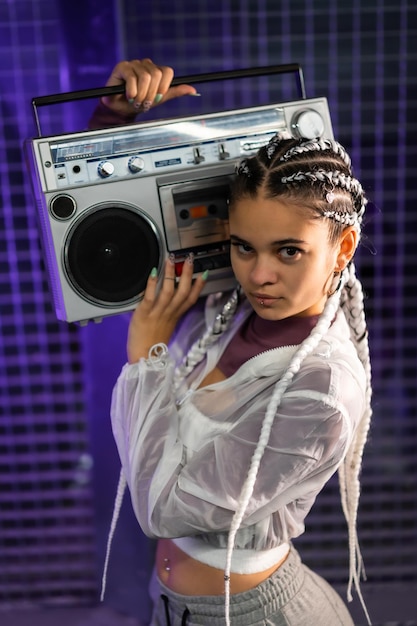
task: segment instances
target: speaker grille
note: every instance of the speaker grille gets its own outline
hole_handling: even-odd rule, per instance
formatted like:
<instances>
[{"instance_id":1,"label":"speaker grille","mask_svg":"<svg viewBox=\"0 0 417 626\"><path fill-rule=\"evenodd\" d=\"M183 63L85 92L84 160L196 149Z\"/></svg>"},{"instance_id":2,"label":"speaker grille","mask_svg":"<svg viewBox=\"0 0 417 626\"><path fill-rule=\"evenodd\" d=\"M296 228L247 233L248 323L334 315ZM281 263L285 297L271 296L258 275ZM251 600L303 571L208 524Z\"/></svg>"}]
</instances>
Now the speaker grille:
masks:
<instances>
[{"instance_id":1,"label":"speaker grille","mask_svg":"<svg viewBox=\"0 0 417 626\"><path fill-rule=\"evenodd\" d=\"M95 207L74 223L68 235L64 251L64 266L74 289L86 299L92 302L111 306L124 305L139 298L145 288L147 279L153 267L160 267L160 239L156 227L148 216L133 207L112 204Z\"/></svg>"}]
</instances>

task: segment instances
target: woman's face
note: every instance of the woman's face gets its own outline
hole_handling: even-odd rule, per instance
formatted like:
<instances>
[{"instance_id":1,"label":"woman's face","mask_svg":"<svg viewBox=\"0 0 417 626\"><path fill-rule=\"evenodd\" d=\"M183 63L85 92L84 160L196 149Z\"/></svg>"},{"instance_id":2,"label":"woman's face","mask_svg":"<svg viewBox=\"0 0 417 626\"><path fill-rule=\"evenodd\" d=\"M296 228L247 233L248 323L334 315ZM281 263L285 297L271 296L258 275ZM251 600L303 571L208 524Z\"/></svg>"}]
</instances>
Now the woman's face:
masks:
<instances>
[{"instance_id":1,"label":"woman's face","mask_svg":"<svg viewBox=\"0 0 417 626\"><path fill-rule=\"evenodd\" d=\"M271 320L278 320L293 316L308 316L322 313L333 277L338 264L339 245L332 245L329 240L327 220L314 220L309 217L310 213L301 206L280 198L269 199L260 194L254 198L246 197L236 202L230 212L229 219L231 243L231 262L236 277L253 307L260 317Z\"/></svg>"}]
</instances>

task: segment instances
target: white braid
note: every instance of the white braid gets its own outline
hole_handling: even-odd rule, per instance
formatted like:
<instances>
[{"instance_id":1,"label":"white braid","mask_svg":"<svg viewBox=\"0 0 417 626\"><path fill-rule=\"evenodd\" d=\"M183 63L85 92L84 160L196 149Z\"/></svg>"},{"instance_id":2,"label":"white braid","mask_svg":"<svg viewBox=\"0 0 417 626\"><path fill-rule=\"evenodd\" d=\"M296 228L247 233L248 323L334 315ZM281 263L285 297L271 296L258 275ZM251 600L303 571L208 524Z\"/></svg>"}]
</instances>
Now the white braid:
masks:
<instances>
[{"instance_id":1,"label":"white braid","mask_svg":"<svg viewBox=\"0 0 417 626\"><path fill-rule=\"evenodd\" d=\"M324 211L323 216L328 218L333 219L338 222L345 225L356 225L358 222L357 213L350 214L346 212L336 211Z\"/></svg>"},{"instance_id":2,"label":"white braid","mask_svg":"<svg viewBox=\"0 0 417 626\"><path fill-rule=\"evenodd\" d=\"M287 130L277 132L277 134L272 137L267 145L266 150L268 159L271 160L274 154L277 149L281 145L282 141L286 140L293 139L293 136Z\"/></svg>"},{"instance_id":3,"label":"white braid","mask_svg":"<svg viewBox=\"0 0 417 626\"><path fill-rule=\"evenodd\" d=\"M280 157L280 161L284 162L292 158L293 156L314 151L323 151L330 150L342 158L344 162L349 169L351 168L351 161L350 157L342 145L335 141L326 139L320 139L315 141L308 141L290 148L284 155Z\"/></svg>"},{"instance_id":4,"label":"white braid","mask_svg":"<svg viewBox=\"0 0 417 626\"><path fill-rule=\"evenodd\" d=\"M202 361L205 356L210 345L216 342L229 326L236 310L239 300L239 287L233 291L233 292L228 300L223 307L222 311L217 315L213 326L208 328L201 338L196 341L191 347L180 365L176 369L174 375L174 388L178 389L183 379L193 370L196 365Z\"/></svg>"},{"instance_id":5,"label":"white braid","mask_svg":"<svg viewBox=\"0 0 417 626\"><path fill-rule=\"evenodd\" d=\"M255 450L252 457L247 477L241 491L237 508L232 520L228 538L225 572L225 612L226 626L230 626L229 606L230 602L230 577L232 556L235 538L241 524L252 494L263 453L268 442L271 430L276 414L277 409L287 388L295 375L299 370L303 361L314 349L328 330L339 306L340 296L340 288L328 299L325 308L312 332L301 344L292 359L286 372L276 384L262 424L260 436Z\"/></svg>"},{"instance_id":6,"label":"white braid","mask_svg":"<svg viewBox=\"0 0 417 626\"><path fill-rule=\"evenodd\" d=\"M349 269L349 276L341 300L341 305L351 329L351 337L364 368L366 376L366 386L365 409L343 463L339 469L339 478L342 506L348 526L350 563L349 568L348 601L352 600L352 585L354 585L357 592L369 624L371 623L360 589L360 577L366 578L357 535L357 519L360 491L360 483L359 478L364 447L366 442L372 413L371 406L371 370L366 322L364 313L362 285L356 277L354 264L352 262Z\"/></svg>"},{"instance_id":7,"label":"white braid","mask_svg":"<svg viewBox=\"0 0 417 626\"><path fill-rule=\"evenodd\" d=\"M107 541L105 560L103 569L100 601L103 602L106 588L108 567L110 556L111 546L120 512L127 483L122 470L120 472L114 505L110 529Z\"/></svg>"},{"instance_id":8,"label":"white braid","mask_svg":"<svg viewBox=\"0 0 417 626\"><path fill-rule=\"evenodd\" d=\"M359 195L363 195L363 189L361 183L356 178L349 176L338 170L330 171L319 169L318 170L305 172L299 171L291 175L281 178L282 183L289 183L307 180L314 182L329 183L337 187L344 189L349 192Z\"/></svg>"},{"instance_id":9,"label":"white braid","mask_svg":"<svg viewBox=\"0 0 417 626\"><path fill-rule=\"evenodd\" d=\"M346 191L360 199L360 207L351 215L347 215L338 211L325 211L323 215L346 224L357 225L361 225L367 202L363 190L361 183L353 176L349 176L338 170L330 171L319 169L314 171L298 171L293 174L281 178L281 182L285 184L289 184L306 181L317 182L323 184L327 184L331 187L333 196L333 189L336 187Z\"/></svg>"}]
</instances>

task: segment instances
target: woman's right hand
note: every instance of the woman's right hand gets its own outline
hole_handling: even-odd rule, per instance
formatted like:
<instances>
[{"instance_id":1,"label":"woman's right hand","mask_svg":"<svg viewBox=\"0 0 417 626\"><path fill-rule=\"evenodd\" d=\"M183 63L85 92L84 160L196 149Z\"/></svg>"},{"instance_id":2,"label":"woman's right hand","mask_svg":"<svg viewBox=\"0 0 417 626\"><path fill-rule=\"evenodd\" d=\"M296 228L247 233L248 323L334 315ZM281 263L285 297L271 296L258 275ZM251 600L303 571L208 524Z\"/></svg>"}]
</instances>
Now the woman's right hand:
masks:
<instances>
[{"instance_id":1,"label":"woman's right hand","mask_svg":"<svg viewBox=\"0 0 417 626\"><path fill-rule=\"evenodd\" d=\"M149 351L155 344L162 343L168 344L177 323L187 310L197 302L207 279L207 271L193 278L193 255L189 255L183 266L181 276L177 279L175 271L175 264L170 257L166 260L164 273L159 282L155 268L148 279L143 298L136 308L130 320L127 344L127 354L129 363L133 363L142 358L148 358Z\"/></svg>"},{"instance_id":2,"label":"woman's right hand","mask_svg":"<svg viewBox=\"0 0 417 626\"><path fill-rule=\"evenodd\" d=\"M102 97L103 104L116 113L123 116L127 116L147 111L151 108L176 97L187 95L196 95L196 90L193 86L184 84L170 87L174 74L172 67L157 65L149 58L141 60L121 61L114 67L107 81L106 86L113 86L125 83L126 87L124 94Z\"/></svg>"}]
</instances>

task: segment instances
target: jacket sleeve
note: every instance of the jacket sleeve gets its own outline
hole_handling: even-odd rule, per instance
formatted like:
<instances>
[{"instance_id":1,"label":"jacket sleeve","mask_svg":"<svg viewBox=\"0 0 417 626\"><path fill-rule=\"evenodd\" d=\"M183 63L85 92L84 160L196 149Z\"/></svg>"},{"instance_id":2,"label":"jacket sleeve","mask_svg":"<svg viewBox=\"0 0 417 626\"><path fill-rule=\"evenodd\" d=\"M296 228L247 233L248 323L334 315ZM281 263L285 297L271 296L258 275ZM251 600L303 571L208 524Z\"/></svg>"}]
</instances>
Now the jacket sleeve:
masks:
<instances>
[{"instance_id":1,"label":"jacket sleeve","mask_svg":"<svg viewBox=\"0 0 417 626\"><path fill-rule=\"evenodd\" d=\"M129 115L125 115L115 112L100 101L96 106L92 114L88 124L88 129L94 130L107 128L124 125L132 124L136 122L137 113L133 112Z\"/></svg>"},{"instance_id":2,"label":"jacket sleeve","mask_svg":"<svg viewBox=\"0 0 417 626\"><path fill-rule=\"evenodd\" d=\"M213 394L211 403L213 415L222 414L222 421L213 437L196 450L191 451L181 438L180 415L174 400L172 389L174 365L168 357L165 370L154 371L145 360L124 368L114 390L112 404L113 429L136 515L143 530L150 537L179 537L228 530L258 441L266 406L262 398L270 397L275 379L263 381L262 393L254 387L259 381L249 382L228 402L208 387L196 393ZM241 526L246 527L261 522L276 512L315 497L343 459L362 408L360 382L353 376L348 376L345 368L321 367L304 368L287 391L275 415L268 443L260 462L255 488ZM193 412L199 428L204 429L207 415L202 415L195 404L190 403L188 409Z\"/></svg>"}]
</instances>

